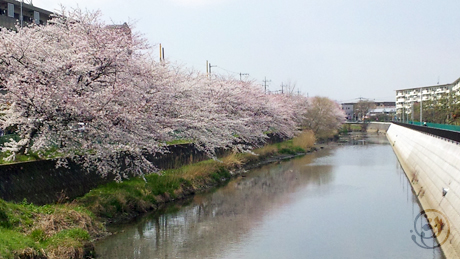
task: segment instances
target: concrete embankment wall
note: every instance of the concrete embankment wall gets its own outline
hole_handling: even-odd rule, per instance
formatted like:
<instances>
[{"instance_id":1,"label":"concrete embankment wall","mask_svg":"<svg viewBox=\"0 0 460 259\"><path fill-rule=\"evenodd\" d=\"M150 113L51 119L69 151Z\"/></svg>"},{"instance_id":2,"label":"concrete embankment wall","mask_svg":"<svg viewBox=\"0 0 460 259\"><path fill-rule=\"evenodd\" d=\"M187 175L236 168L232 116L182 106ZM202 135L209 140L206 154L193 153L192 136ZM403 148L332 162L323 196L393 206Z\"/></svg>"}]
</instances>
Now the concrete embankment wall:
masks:
<instances>
[{"instance_id":1,"label":"concrete embankment wall","mask_svg":"<svg viewBox=\"0 0 460 259\"><path fill-rule=\"evenodd\" d=\"M391 123L385 122L372 122L368 123L366 131L369 132L373 133L377 132L378 133L387 132L388 128L390 127Z\"/></svg>"},{"instance_id":2,"label":"concrete embankment wall","mask_svg":"<svg viewBox=\"0 0 460 259\"><path fill-rule=\"evenodd\" d=\"M11 201L20 202L25 199L29 202L40 204L52 203L62 201L70 200L83 195L99 185L113 181L114 177L113 175L103 178L95 171L88 172L78 164L69 161L68 168L62 167L56 168L56 160L43 160L5 165L0 165L0 199ZM205 160L209 158L206 153L195 148L194 144L183 144L179 145L172 145L168 147L169 152L150 159L157 168L164 169L176 168L186 164L194 163ZM219 150L217 155L224 155L225 150Z\"/></svg>"},{"instance_id":3,"label":"concrete embankment wall","mask_svg":"<svg viewBox=\"0 0 460 259\"><path fill-rule=\"evenodd\" d=\"M460 151L460 145L456 142L451 141L394 124L392 123L387 132L387 137L405 172L425 212L430 209L436 210L444 214L447 218L449 222L445 223L445 227L450 227L450 234L446 241L441 246L447 258L460 258ZM442 192L443 188L450 189L444 198Z\"/></svg>"},{"instance_id":4,"label":"concrete embankment wall","mask_svg":"<svg viewBox=\"0 0 460 259\"><path fill-rule=\"evenodd\" d=\"M29 202L37 204L45 204L68 200L72 200L77 197L82 196L99 185L113 181L114 177L113 175L103 178L95 171L88 172L78 164L69 161L68 168L61 167L56 169L56 160L44 160L13 164L0 165L0 199L9 201L20 202L25 199ZM209 159L209 157L205 152L198 149L192 144L168 145L168 152L156 156L148 158L158 169L171 169ZM266 141L267 145L283 141L283 138L276 135L270 135ZM217 157L221 157L229 153L231 150L219 149L216 152Z\"/></svg>"}]
</instances>

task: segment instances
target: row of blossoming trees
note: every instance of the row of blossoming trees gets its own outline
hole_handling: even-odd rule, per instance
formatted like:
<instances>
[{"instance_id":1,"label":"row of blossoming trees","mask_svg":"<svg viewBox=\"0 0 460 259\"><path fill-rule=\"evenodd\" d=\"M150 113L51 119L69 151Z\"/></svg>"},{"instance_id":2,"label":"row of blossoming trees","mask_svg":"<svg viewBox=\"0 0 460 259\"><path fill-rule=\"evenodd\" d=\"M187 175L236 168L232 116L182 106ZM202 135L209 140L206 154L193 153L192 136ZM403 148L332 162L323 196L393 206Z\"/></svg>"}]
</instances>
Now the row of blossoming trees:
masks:
<instances>
[{"instance_id":1,"label":"row of blossoming trees","mask_svg":"<svg viewBox=\"0 0 460 259\"><path fill-rule=\"evenodd\" d=\"M1 29L0 34L0 85L4 88L0 100L1 109L0 128L14 130L19 136L19 140L6 143L2 150L10 155L9 159L13 159L17 154L53 148L61 155L77 160L88 167L96 166L101 174L114 173L120 178L125 172L122 168L140 175L155 168L145 157L163 151L164 143L177 139L189 140L212 156L217 148L227 148L242 151L250 149L266 140L268 132L284 137L292 137L302 128L315 130L337 128L343 119L343 114L337 104L326 98L310 98L288 95L266 95L257 84L216 76L211 78L197 72L192 72L153 60L149 47L141 36L133 32L126 26L106 26L101 20L98 12L63 11L61 15L55 18L46 26L30 26L12 31Z\"/></svg>"}]
</instances>

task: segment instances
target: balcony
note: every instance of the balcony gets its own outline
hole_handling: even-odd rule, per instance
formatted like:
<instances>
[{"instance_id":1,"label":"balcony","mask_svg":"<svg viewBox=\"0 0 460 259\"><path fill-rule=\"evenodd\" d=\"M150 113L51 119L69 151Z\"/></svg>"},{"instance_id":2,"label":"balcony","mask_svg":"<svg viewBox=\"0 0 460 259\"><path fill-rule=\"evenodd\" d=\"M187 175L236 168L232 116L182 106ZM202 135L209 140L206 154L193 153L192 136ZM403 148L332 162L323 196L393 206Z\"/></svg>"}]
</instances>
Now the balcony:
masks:
<instances>
[{"instance_id":1,"label":"balcony","mask_svg":"<svg viewBox=\"0 0 460 259\"><path fill-rule=\"evenodd\" d=\"M0 15L0 27L3 27L12 29L17 24L18 20L15 18L9 17L5 15Z\"/></svg>"}]
</instances>

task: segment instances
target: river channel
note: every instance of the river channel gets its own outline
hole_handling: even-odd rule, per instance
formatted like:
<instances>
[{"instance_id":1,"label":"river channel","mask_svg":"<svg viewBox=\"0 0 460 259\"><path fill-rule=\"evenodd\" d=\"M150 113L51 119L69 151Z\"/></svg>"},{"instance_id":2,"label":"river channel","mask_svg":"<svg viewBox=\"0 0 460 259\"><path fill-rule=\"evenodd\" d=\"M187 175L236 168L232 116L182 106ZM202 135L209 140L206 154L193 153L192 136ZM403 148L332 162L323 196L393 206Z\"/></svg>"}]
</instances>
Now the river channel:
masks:
<instances>
[{"instance_id":1,"label":"river channel","mask_svg":"<svg viewBox=\"0 0 460 259\"><path fill-rule=\"evenodd\" d=\"M132 223L113 227L117 233L96 243L96 252L103 258L111 259L190 258L347 258L444 258L441 249L423 249L412 240L415 220L421 209L406 177L384 135L364 135L358 138L354 135L347 143L327 147L317 152L292 160L266 166L253 170L211 193L197 195L184 204L171 207L166 212L147 215Z\"/></svg>"}]
</instances>

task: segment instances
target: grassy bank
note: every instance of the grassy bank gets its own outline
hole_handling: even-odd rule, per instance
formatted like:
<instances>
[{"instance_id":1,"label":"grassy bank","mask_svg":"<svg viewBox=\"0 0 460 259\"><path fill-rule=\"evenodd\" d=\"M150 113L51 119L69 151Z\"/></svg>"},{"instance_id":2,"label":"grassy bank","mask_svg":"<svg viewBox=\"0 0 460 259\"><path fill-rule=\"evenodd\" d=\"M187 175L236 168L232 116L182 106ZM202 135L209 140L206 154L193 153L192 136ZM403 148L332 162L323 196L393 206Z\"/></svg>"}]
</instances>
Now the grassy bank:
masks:
<instances>
[{"instance_id":1,"label":"grassy bank","mask_svg":"<svg viewBox=\"0 0 460 259\"><path fill-rule=\"evenodd\" d=\"M36 206L25 202L18 204L10 203L0 200L0 258L74 258L76 254L82 258L85 256L85 251L92 251L87 249L90 239L104 234L104 225L87 209L72 203L67 204L55 205Z\"/></svg>"},{"instance_id":2,"label":"grassy bank","mask_svg":"<svg viewBox=\"0 0 460 259\"><path fill-rule=\"evenodd\" d=\"M349 132L361 132L365 130L363 127L363 124L343 124L341 129L340 132L341 133L345 134Z\"/></svg>"},{"instance_id":3,"label":"grassy bank","mask_svg":"<svg viewBox=\"0 0 460 259\"><path fill-rule=\"evenodd\" d=\"M146 175L145 179L135 178L119 183L114 182L100 186L81 197L69 203L37 206L24 202L20 204L11 203L0 200L0 258L84 258L92 253L91 241L106 234L105 223L125 221L143 213L154 210L169 202L189 196L197 192L202 192L225 182L242 171L244 165L252 164L266 159L275 155L288 155L303 153L313 147L315 139L311 132L306 132L293 139L254 150L253 154L247 153L232 154L218 160L209 160L154 174Z\"/></svg>"}]
</instances>

